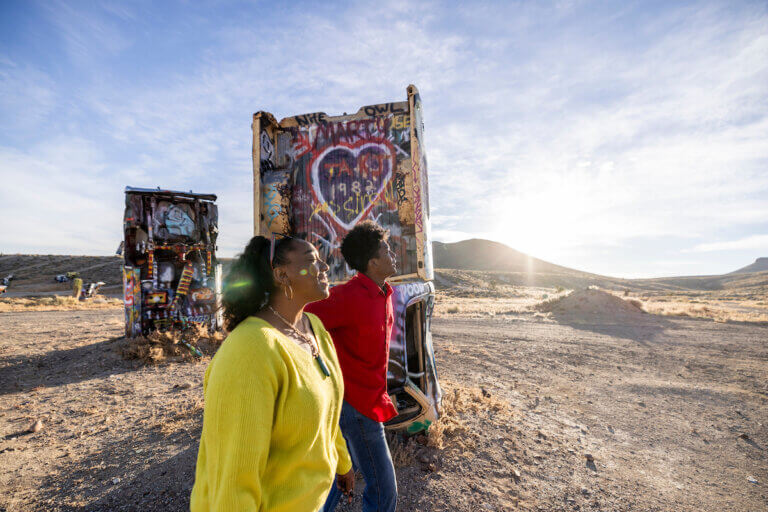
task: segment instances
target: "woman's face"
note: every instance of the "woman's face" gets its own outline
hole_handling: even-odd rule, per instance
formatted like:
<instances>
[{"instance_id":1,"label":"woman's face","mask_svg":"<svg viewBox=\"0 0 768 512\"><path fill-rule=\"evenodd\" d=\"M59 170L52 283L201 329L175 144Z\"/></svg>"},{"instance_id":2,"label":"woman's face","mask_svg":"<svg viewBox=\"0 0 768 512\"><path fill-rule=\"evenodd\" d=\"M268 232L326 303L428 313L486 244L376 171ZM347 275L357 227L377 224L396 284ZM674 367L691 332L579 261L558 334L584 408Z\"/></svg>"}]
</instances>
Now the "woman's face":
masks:
<instances>
[{"instance_id":1,"label":"woman's face","mask_svg":"<svg viewBox=\"0 0 768 512\"><path fill-rule=\"evenodd\" d=\"M329 267L320 257L319 253L313 245L303 240L293 240L290 249L286 255L289 262L281 267L285 269L286 278L293 290L295 300L303 301L307 303L324 299L329 296L329 287L327 273Z\"/></svg>"}]
</instances>

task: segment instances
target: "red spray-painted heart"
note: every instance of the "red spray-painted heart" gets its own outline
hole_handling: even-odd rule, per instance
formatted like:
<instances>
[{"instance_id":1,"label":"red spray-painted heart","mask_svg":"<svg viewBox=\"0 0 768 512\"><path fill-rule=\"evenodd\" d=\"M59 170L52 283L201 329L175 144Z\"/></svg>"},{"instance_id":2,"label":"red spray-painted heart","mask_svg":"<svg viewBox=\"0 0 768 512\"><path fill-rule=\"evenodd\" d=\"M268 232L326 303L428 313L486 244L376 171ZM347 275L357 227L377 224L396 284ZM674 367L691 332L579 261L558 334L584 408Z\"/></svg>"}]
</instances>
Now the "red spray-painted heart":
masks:
<instances>
[{"instance_id":1,"label":"red spray-painted heart","mask_svg":"<svg viewBox=\"0 0 768 512\"><path fill-rule=\"evenodd\" d=\"M395 165L395 149L387 140L363 140L353 144L340 143L329 146L317 153L308 166L307 172L313 194L318 206L327 205L327 208L322 208L336 224L348 231L358 222L366 217L392 177Z\"/></svg>"}]
</instances>

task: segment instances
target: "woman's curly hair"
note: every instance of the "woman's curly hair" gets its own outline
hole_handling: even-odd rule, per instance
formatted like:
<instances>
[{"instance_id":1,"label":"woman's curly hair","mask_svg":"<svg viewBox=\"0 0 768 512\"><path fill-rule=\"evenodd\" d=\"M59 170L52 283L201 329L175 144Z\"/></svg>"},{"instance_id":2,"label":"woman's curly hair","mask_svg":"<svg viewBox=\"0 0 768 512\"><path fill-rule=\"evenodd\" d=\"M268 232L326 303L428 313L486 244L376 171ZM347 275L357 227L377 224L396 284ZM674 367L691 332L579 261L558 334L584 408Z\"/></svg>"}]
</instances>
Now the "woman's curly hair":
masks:
<instances>
[{"instance_id":1,"label":"woman's curly hair","mask_svg":"<svg viewBox=\"0 0 768 512\"><path fill-rule=\"evenodd\" d=\"M222 302L225 325L226 329L231 332L239 323L262 310L268 303L270 295L275 292L277 287L274 281L272 269L274 265L287 262L286 254L291 248L291 238L283 238L276 240L273 261L270 263L270 239L260 236L256 236L251 239L243 252L234 261L224 280Z\"/></svg>"}]
</instances>

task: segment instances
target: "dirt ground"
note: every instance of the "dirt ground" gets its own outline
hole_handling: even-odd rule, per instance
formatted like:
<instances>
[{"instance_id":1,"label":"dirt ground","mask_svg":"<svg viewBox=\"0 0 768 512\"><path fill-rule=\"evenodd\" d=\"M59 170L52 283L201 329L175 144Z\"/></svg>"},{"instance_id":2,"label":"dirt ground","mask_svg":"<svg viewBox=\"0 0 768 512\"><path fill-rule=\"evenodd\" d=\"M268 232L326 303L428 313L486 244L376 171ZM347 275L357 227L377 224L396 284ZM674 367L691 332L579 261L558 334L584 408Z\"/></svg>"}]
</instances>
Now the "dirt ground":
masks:
<instances>
[{"instance_id":1,"label":"dirt ground","mask_svg":"<svg viewBox=\"0 0 768 512\"><path fill-rule=\"evenodd\" d=\"M754 511L768 509L768 325L640 314L619 319L558 311L543 313L492 300L451 298L452 306L438 308L432 326L439 375L445 391L445 414L427 437L394 442L401 511L517 510ZM202 418L202 378L208 359L147 366L121 357L123 318L121 309L0 312L0 511L73 510L186 510L191 487ZM27 432L38 419L43 423L38 433ZM359 501L338 510L359 510ZM525 296L542 296L539 290Z\"/></svg>"}]
</instances>

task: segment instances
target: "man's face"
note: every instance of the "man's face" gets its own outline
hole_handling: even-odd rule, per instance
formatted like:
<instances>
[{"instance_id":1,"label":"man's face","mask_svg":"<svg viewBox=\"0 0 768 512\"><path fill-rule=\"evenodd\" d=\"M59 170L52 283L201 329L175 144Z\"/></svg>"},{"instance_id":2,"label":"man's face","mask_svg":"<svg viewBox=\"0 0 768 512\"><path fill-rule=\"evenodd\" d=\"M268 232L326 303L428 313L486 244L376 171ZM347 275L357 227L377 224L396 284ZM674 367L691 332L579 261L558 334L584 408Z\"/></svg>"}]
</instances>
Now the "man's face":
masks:
<instances>
[{"instance_id":1,"label":"man's face","mask_svg":"<svg viewBox=\"0 0 768 512\"><path fill-rule=\"evenodd\" d=\"M382 241L376 254L373 259L377 265L377 269L384 278L394 275L397 271L395 253L391 250L387 241Z\"/></svg>"}]
</instances>

